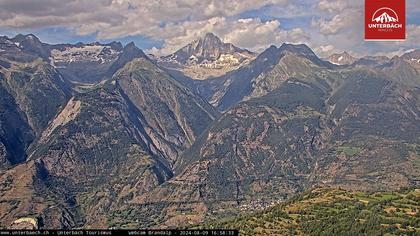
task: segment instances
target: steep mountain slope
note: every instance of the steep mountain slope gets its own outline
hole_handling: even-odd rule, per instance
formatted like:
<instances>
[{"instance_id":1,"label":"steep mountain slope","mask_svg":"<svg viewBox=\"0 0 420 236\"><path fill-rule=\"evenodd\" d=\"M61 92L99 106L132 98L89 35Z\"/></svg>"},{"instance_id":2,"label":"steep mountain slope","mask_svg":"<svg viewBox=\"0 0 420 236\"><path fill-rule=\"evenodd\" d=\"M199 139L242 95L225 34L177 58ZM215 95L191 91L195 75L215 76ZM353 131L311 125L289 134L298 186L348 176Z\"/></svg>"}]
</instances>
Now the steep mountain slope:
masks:
<instances>
[{"instance_id":1,"label":"steep mountain slope","mask_svg":"<svg viewBox=\"0 0 420 236\"><path fill-rule=\"evenodd\" d=\"M0 100L0 169L4 167L24 161L26 157L25 151L34 138L33 132L31 128L28 124L23 113L16 104L15 100L4 87L0 84L0 91L1 95Z\"/></svg>"},{"instance_id":2,"label":"steep mountain slope","mask_svg":"<svg viewBox=\"0 0 420 236\"><path fill-rule=\"evenodd\" d=\"M49 177L41 161L39 162L29 161L2 172L0 172L0 197L1 201L0 206L0 228L28 229L51 228L75 228L80 223L73 220L80 217L78 208L74 203L74 199L69 193L72 189L64 182L60 183L63 187L59 190L53 186L57 185Z\"/></svg>"},{"instance_id":3,"label":"steep mountain slope","mask_svg":"<svg viewBox=\"0 0 420 236\"><path fill-rule=\"evenodd\" d=\"M173 227L186 222L198 222L208 215L230 214L228 209L239 209L242 205L258 200L272 202L287 198L312 186L329 185L365 190L397 189L408 186L418 186L419 175L418 166L419 157L420 109L419 90L401 82L401 79L392 77L380 70L373 70L368 67L334 68L315 58L303 59L295 54L280 54L281 60L288 58L298 59L284 68L295 73L284 81L282 77L271 77L280 81L276 88L265 95L253 97L233 107L223 114L184 154L183 162L177 165L176 176L146 195L133 200L141 213L145 206L152 205L148 210L155 207L164 212L161 226ZM420 81L416 78L405 77L403 81ZM184 212L184 216L179 216L178 211Z\"/></svg>"},{"instance_id":4,"label":"steep mountain slope","mask_svg":"<svg viewBox=\"0 0 420 236\"><path fill-rule=\"evenodd\" d=\"M105 61L106 69L102 71L104 82L74 90L68 79L68 74L64 76L48 63L48 59L70 68L74 62L88 64L84 69L92 69L88 62L98 57L96 53L86 54L90 47L109 47L97 44L80 45L48 45L40 43L42 49L51 49L57 56L61 47L60 57L46 59L36 50L28 50L15 40L4 37L0 44L0 90L2 94L0 101L0 157L1 165L0 178L5 180L0 197L4 214L0 215L2 227L32 227L35 221L38 227L57 228L71 228L83 226L106 227L112 224L112 211L119 210L127 200L151 190L173 176L174 165L179 161L180 153L191 145L195 140L219 114L213 107L195 95L148 59L143 52L132 43L125 46L115 59ZM17 202L13 197L21 194L26 197ZM30 36L19 36L23 42ZM66 53L66 49L78 52Z\"/></svg>"},{"instance_id":5,"label":"steep mountain slope","mask_svg":"<svg viewBox=\"0 0 420 236\"><path fill-rule=\"evenodd\" d=\"M328 105L333 107L331 119L336 125L328 141L329 145L320 154L320 158L312 176L318 183L344 186L348 188L365 189L396 189L406 186L415 186L419 185L418 166L419 151L418 146L420 141L417 134L420 132L420 128L418 124L420 116L420 109L419 90L397 82L393 78L381 73L367 72L350 74L347 79L328 101ZM401 174L401 167L406 171Z\"/></svg>"},{"instance_id":6,"label":"steep mountain slope","mask_svg":"<svg viewBox=\"0 0 420 236\"><path fill-rule=\"evenodd\" d=\"M232 45L223 44L213 34L180 52L179 59L188 52L195 55L177 68L163 68L131 43L120 49L118 45L83 44L63 46L62 57L44 57L44 50L53 47L39 42L29 35L12 38L0 37L0 181L0 227L91 228L129 228L176 227L201 222L207 218L233 215L245 209L258 208L276 203L315 186L335 186L360 190L388 190L419 185L420 81L415 52L391 59L384 57L365 57L348 66L337 66L320 59L305 45L284 44L278 48L273 45L251 62L244 60L240 67L220 77L200 81L189 78L179 68L218 64L222 55L244 53ZM58 58L68 67L73 59L81 66L86 62L85 70L91 70L90 60L102 67L88 76L99 75L91 81L100 83L72 86L67 80L86 82L82 71L72 79L68 74L63 76L56 64ZM194 92L198 93L226 112L221 115Z\"/></svg>"},{"instance_id":7,"label":"steep mountain slope","mask_svg":"<svg viewBox=\"0 0 420 236\"><path fill-rule=\"evenodd\" d=\"M194 41L170 55L158 58L158 62L164 67L181 71L186 75L194 79L200 80L222 75L229 71L233 70L247 63L254 58L255 54L245 49L241 49L229 43L225 43L215 35L211 33L208 33L204 36Z\"/></svg>"},{"instance_id":8,"label":"steep mountain slope","mask_svg":"<svg viewBox=\"0 0 420 236\"><path fill-rule=\"evenodd\" d=\"M207 80L197 85L196 90L212 104L222 110L226 110L236 104L249 98L262 96L276 89L287 79L294 76L304 76L309 73L313 73L313 70L319 70L319 66L327 69L335 67L332 64L321 60L314 54L310 48L305 45L297 45L283 44L280 48L272 46L264 51L254 60L247 65L243 66L236 70L232 71L221 77Z\"/></svg>"},{"instance_id":9,"label":"steep mountain slope","mask_svg":"<svg viewBox=\"0 0 420 236\"><path fill-rule=\"evenodd\" d=\"M390 58L389 58L385 56L366 56L357 60L354 64L354 66L365 67L367 66L370 67L374 68L383 64L389 62Z\"/></svg>"},{"instance_id":10,"label":"steep mountain slope","mask_svg":"<svg viewBox=\"0 0 420 236\"><path fill-rule=\"evenodd\" d=\"M67 101L71 94L71 87L69 83L63 79L57 70L41 59L36 57L32 49L28 51L22 46L18 46L7 40L0 44L3 49L0 53L0 61L4 62L0 66L0 90L2 93L0 100L1 113L0 122L0 142L8 163L15 164L26 160L26 152L29 146L36 136L39 135L49 122ZM26 42L22 39L21 43ZM3 155L2 162L5 160Z\"/></svg>"},{"instance_id":11,"label":"steep mountain slope","mask_svg":"<svg viewBox=\"0 0 420 236\"><path fill-rule=\"evenodd\" d=\"M35 61L31 64L19 65L13 67L6 72L5 86L7 86L15 98L16 102L26 115L29 123L36 133L40 133L46 126L48 122L58 111L67 100L71 93L70 86L55 69L41 61Z\"/></svg>"},{"instance_id":12,"label":"steep mountain slope","mask_svg":"<svg viewBox=\"0 0 420 236\"><path fill-rule=\"evenodd\" d=\"M420 207L419 203L420 193L418 189L395 192L388 192L368 193L348 191L336 189L315 189L299 195L284 203L260 212L251 214L244 214L236 217L214 220L195 227L199 229L238 229L241 235L366 235L384 235L388 234L399 235L414 235L420 233L420 224L419 217Z\"/></svg>"},{"instance_id":13,"label":"steep mountain slope","mask_svg":"<svg viewBox=\"0 0 420 236\"><path fill-rule=\"evenodd\" d=\"M151 190L173 176L172 168L179 160L179 155L182 150L188 148L218 114L211 106L193 94L146 58L138 58L128 63L109 80L90 91L78 94L71 98L65 107L51 121L38 140L29 159L41 163L48 175L48 182L52 183L48 190L54 189L59 192L63 192L74 200L74 204L85 214L71 218L72 222L80 222L86 227L109 227L112 223L112 212L124 206L124 202ZM21 211L22 215L37 214L32 211Z\"/></svg>"},{"instance_id":14,"label":"steep mountain slope","mask_svg":"<svg viewBox=\"0 0 420 236\"><path fill-rule=\"evenodd\" d=\"M112 77L113 74L118 70L123 67L129 62L136 58L145 58L147 57L144 53L143 51L136 47L134 43L132 42L123 47L121 52L116 59L109 67L107 72L106 73L107 76Z\"/></svg>"}]
</instances>

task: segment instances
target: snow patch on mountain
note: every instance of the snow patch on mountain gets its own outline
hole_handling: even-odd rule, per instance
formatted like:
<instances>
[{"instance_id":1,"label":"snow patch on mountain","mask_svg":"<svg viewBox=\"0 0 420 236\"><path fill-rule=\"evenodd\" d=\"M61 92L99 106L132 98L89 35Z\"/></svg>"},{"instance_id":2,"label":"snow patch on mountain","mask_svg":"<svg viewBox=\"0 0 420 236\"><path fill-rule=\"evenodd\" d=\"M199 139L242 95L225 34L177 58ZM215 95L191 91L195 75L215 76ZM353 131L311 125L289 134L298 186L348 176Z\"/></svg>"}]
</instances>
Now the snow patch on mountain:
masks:
<instances>
[{"instance_id":1,"label":"snow patch on mountain","mask_svg":"<svg viewBox=\"0 0 420 236\"><path fill-rule=\"evenodd\" d=\"M180 70L193 79L203 79L220 76L228 72L236 69L250 62L256 56L254 53L244 49L239 48L229 43L225 43L215 35L211 33L207 33L205 36L194 41L170 55L158 58L157 59L158 63L168 68Z\"/></svg>"},{"instance_id":2,"label":"snow patch on mountain","mask_svg":"<svg viewBox=\"0 0 420 236\"><path fill-rule=\"evenodd\" d=\"M120 52L113 49L109 46L101 45L98 44L96 45L68 46L58 49L52 49L51 54L54 64L61 63L86 62L97 62L101 63L110 62L116 59Z\"/></svg>"},{"instance_id":3,"label":"snow patch on mountain","mask_svg":"<svg viewBox=\"0 0 420 236\"><path fill-rule=\"evenodd\" d=\"M339 53L333 54L326 59L327 60L332 63L336 65L349 65L353 63L358 59L352 56L349 53L345 52L341 52L343 53Z\"/></svg>"}]
</instances>

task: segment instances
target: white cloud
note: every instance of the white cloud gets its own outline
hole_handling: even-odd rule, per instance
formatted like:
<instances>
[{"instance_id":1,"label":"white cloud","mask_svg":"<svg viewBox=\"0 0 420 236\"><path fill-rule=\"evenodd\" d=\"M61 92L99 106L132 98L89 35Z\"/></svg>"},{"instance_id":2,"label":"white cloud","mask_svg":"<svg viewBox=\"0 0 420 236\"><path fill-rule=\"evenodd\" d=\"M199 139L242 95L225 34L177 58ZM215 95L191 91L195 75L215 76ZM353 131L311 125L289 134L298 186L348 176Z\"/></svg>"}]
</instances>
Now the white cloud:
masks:
<instances>
[{"instance_id":1,"label":"white cloud","mask_svg":"<svg viewBox=\"0 0 420 236\"><path fill-rule=\"evenodd\" d=\"M334 46L329 44L330 45L322 45L318 47L317 46L314 50L317 54L322 55L328 55L332 54L336 52L336 50Z\"/></svg>"},{"instance_id":2,"label":"white cloud","mask_svg":"<svg viewBox=\"0 0 420 236\"><path fill-rule=\"evenodd\" d=\"M179 0L175 1L153 0L144 0L140 1L134 0L44 0L33 1L27 0L2 0L0 3L0 26L7 27L24 29L29 28L59 26L67 26L72 27L78 34L88 34L98 32L100 38L114 38L146 32L151 28L157 27L162 23L175 23L187 20L190 21L200 21L210 19L216 17L227 17L236 15L245 11L257 9L267 5L277 5L281 6L287 4L287 0L235 0L225 1L203 0Z\"/></svg>"},{"instance_id":3,"label":"white cloud","mask_svg":"<svg viewBox=\"0 0 420 236\"><path fill-rule=\"evenodd\" d=\"M215 32L225 39L241 46L245 46L251 49L259 49L284 37L283 34L288 34L279 29L280 23L276 20L264 22L257 18L249 19L237 19L231 17L247 11L258 9L264 6L285 6L289 0L234 0L226 1L204 0L178 0L174 1L154 0L144 0L140 1L128 0L40 0L36 3L28 0L1 0L0 5L0 27L6 27L22 29L56 26L63 26L69 28L79 35L97 34L98 39L113 39L128 36L142 35L152 39L164 41L164 47L158 51L162 53L170 53L207 32ZM153 49L154 53L159 50Z\"/></svg>"},{"instance_id":4,"label":"white cloud","mask_svg":"<svg viewBox=\"0 0 420 236\"><path fill-rule=\"evenodd\" d=\"M318 5L317 5L320 10L327 11L331 13L338 12L344 10L347 6L347 2L342 0L337 0L333 1L329 0L322 0L320 1L319 1Z\"/></svg>"},{"instance_id":5,"label":"white cloud","mask_svg":"<svg viewBox=\"0 0 420 236\"><path fill-rule=\"evenodd\" d=\"M332 53L340 52L344 50L357 56L374 55L399 55L410 49L419 48L420 29L418 24L407 25L407 40L400 42L368 42L364 40L364 1L360 0L319 0L316 4L316 8L323 13L322 16L314 17L311 22L312 28L308 30L311 37L311 45L320 56L327 56ZM407 0L407 15L411 15L419 9L419 1Z\"/></svg>"},{"instance_id":6,"label":"white cloud","mask_svg":"<svg viewBox=\"0 0 420 236\"><path fill-rule=\"evenodd\" d=\"M262 22L258 19L239 19L234 28L222 37L225 41L230 42L241 47L248 48L254 51L259 52L274 44L277 45L287 42L300 43L309 41L309 36L303 30L299 28L295 28L290 30L282 30L280 27L280 22L276 20Z\"/></svg>"},{"instance_id":7,"label":"white cloud","mask_svg":"<svg viewBox=\"0 0 420 236\"><path fill-rule=\"evenodd\" d=\"M154 34L166 39L163 46L160 50L153 48L147 52L157 54L168 54L173 52L188 43L202 36L208 32L213 32L226 42L230 42L239 47L246 48L255 51L261 51L273 44L280 44L286 41L295 42L307 42L310 38L302 29L296 28L288 31L280 29L280 22L276 20L262 22L259 18L250 18L233 20L229 20L224 17L215 17L208 20L191 22L190 21L179 24L171 24L157 30Z\"/></svg>"},{"instance_id":8,"label":"white cloud","mask_svg":"<svg viewBox=\"0 0 420 236\"><path fill-rule=\"evenodd\" d=\"M15 32L20 30L25 31L55 26L64 27L79 35L95 34L99 40L120 38L140 35L164 43L162 48L151 48L149 52L164 54L170 53L207 32L213 32L227 42L256 51L260 51L272 44L278 45L284 42L299 43L307 43L319 53L324 54L343 50L356 52L360 55L395 52L419 47L418 17L415 23L407 27L408 38L405 42L381 43L368 43L363 40L363 10L364 0L301 0L297 1L281 0L232 0L228 1L210 0L68 0L0 0L0 29L6 27L6 31ZM408 19L420 14L420 5L418 0L407 0ZM257 14L242 14L250 11ZM261 20L262 16L269 20Z\"/></svg>"},{"instance_id":9,"label":"white cloud","mask_svg":"<svg viewBox=\"0 0 420 236\"><path fill-rule=\"evenodd\" d=\"M343 30L349 29L362 26L364 18L362 8L363 10L363 5L361 0L320 0L317 5L317 8L321 11L325 13L324 16L317 19L313 19L311 23L312 27L318 27L321 34L327 35L336 34Z\"/></svg>"},{"instance_id":10,"label":"white cloud","mask_svg":"<svg viewBox=\"0 0 420 236\"><path fill-rule=\"evenodd\" d=\"M335 14L346 10L347 9L353 9L357 8L359 9L364 6L364 0L320 0L317 5L317 8L322 11Z\"/></svg>"},{"instance_id":11,"label":"white cloud","mask_svg":"<svg viewBox=\"0 0 420 236\"><path fill-rule=\"evenodd\" d=\"M324 18L320 18L320 19L316 21L312 21L312 26L317 27L319 27L319 31L323 34L327 35L331 34L335 34L339 32L346 24L346 21L344 17L341 17L343 16L339 14L335 16L330 20L325 20Z\"/></svg>"}]
</instances>

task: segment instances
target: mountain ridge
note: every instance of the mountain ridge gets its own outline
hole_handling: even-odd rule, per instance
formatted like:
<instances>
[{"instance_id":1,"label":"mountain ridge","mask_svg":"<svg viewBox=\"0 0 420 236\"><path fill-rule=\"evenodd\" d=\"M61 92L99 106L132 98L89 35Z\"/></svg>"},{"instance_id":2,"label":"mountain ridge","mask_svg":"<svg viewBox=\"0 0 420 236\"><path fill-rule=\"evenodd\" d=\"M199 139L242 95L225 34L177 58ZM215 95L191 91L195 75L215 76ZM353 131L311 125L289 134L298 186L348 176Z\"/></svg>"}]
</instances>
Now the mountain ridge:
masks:
<instances>
[{"instance_id":1,"label":"mountain ridge","mask_svg":"<svg viewBox=\"0 0 420 236\"><path fill-rule=\"evenodd\" d=\"M248 62L222 75L195 81L183 72L186 67L168 68L155 58L151 59L132 43L125 45L84 44L61 46L65 53L54 52L67 59L72 70L63 71L32 48L20 47L7 38L0 37L0 91L6 95L0 97L0 227L17 227L22 220L28 218L40 228L177 228L223 216L233 216L254 207L255 201L270 204L286 200L313 187L325 186L340 187L348 190L379 191L419 186L419 155L420 87L417 50L398 57L364 57L349 65L340 66L321 59L306 45L283 44L278 47L273 45ZM84 74L75 74L78 65L86 72L99 67L95 79L87 80ZM216 57L221 52L212 50L207 54L200 50L203 56ZM210 40L220 41L209 35Z\"/></svg>"}]
</instances>

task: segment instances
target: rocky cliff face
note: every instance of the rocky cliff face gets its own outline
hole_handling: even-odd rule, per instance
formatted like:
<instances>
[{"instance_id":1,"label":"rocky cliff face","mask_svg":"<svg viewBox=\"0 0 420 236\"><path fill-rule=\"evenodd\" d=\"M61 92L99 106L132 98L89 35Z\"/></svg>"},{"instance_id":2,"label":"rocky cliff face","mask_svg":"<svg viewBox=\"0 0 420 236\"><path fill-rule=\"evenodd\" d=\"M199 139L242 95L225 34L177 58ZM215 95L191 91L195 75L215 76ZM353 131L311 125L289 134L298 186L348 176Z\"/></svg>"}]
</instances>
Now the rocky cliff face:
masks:
<instances>
[{"instance_id":1,"label":"rocky cliff face","mask_svg":"<svg viewBox=\"0 0 420 236\"><path fill-rule=\"evenodd\" d=\"M16 203L20 206L16 212L4 215L3 225L25 225L29 222L21 219L29 218L44 222L42 227L55 228L75 227L85 225L108 227L109 208L120 209L123 203L136 196L144 194L172 177L175 164L179 161L180 153L191 145L195 140L219 114L213 107L194 94L149 60L142 51L133 44L128 44L107 71L112 77L94 86L87 86L82 90L74 90L65 76L36 54L16 45L1 55L2 61L0 87L3 91L0 104L5 112L1 114L1 157L3 177L12 179L4 186L2 198L4 209L16 205L10 197L14 194L23 194L32 200ZM11 49L21 53L22 58L26 55L26 65L9 57ZM25 187L16 189L16 179L25 178ZM56 206L56 213L50 208L51 204ZM20 175L20 171L27 171L28 175ZM31 201L37 204L34 210ZM103 222L96 219L101 215ZM87 212L81 215L79 211Z\"/></svg>"},{"instance_id":2,"label":"rocky cliff face","mask_svg":"<svg viewBox=\"0 0 420 236\"><path fill-rule=\"evenodd\" d=\"M242 55L244 60L246 56L251 57L252 53L246 50L237 47L229 43L225 43L219 38L215 35L211 33L207 33L205 36L187 45L174 53L164 58L172 59L176 61L181 64L196 63L201 63L204 61L214 61L219 59L223 55Z\"/></svg>"},{"instance_id":3,"label":"rocky cliff face","mask_svg":"<svg viewBox=\"0 0 420 236\"><path fill-rule=\"evenodd\" d=\"M45 129L49 122L62 107L71 95L71 86L69 82L65 80L57 70L42 59L34 55L34 49L12 44L10 40L6 40L3 44L0 44L4 51L0 52L0 61L4 62L0 67L0 90L2 95L0 99L1 114L0 117L0 138L6 151L6 155L7 163L12 164L20 163L26 159L26 151L33 140ZM22 43L29 39L25 38L18 41ZM33 41L38 42L34 36L31 36ZM35 45L43 45L39 43Z\"/></svg>"},{"instance_id":4,"label":"rocky cliff face","mask_svg":"<svg viewBox=\"0 0 420 236\"><path fill-rule=\"evenodd\" d=\"M172 54L158 59L158 62L164 67L181 70L184 74L194 79L200 80L222 75L228 72L248 63L254 58L255 54L245 49L241 49L229 43L225 43L215 35L211 33L207 33L205 36L194 41Z\"/></svg>"}]
</instances>

